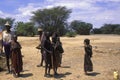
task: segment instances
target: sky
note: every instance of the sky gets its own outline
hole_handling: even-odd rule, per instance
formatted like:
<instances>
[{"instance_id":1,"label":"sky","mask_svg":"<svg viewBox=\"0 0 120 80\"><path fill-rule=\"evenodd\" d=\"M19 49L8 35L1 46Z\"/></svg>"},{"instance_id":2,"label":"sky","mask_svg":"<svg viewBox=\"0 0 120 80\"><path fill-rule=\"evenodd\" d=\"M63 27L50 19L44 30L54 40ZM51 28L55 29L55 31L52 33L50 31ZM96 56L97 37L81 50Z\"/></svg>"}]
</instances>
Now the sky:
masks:
<instances>
[{"instance_id":1,"label":"sky","mask_svg":"<svg viewBox=\"0 0 120 80\"><path fill-rule=\"evenodd\" d=\"M98 28L105 24L120 24L120 0L0 0L0 17L3 18L9 17L13 18L17 21L19 21L28 22L33 14L31 12L35 11L39 9L42 9L47 8L47 9L58 6L65 6L67 8L72 10L72 14L71 12L69 19L68 17L68 22L70 22L74 20L80 20L88 23L92 23L94 28Z\"/></svg>"}]
</instances>

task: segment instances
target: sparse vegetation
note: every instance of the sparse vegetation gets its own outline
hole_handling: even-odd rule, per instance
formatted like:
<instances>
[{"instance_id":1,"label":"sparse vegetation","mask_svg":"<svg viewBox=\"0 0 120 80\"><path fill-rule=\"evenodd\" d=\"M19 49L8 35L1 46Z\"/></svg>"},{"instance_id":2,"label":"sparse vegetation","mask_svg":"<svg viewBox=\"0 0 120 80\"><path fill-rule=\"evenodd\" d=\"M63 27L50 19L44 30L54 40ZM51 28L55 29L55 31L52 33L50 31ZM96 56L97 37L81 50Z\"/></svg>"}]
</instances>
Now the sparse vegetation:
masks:
<instances>
[{"instance_id":1,"label":"sparse vegetation","mask_svg":"<svg viewBox=\"0 0 120 80\"><path fill-rule=\"evenodd\" d=\"M69 31L71 32L67 32L66 35L68 37L75 37L77 34L75 32Z\"/></svg>"}]
</instances>

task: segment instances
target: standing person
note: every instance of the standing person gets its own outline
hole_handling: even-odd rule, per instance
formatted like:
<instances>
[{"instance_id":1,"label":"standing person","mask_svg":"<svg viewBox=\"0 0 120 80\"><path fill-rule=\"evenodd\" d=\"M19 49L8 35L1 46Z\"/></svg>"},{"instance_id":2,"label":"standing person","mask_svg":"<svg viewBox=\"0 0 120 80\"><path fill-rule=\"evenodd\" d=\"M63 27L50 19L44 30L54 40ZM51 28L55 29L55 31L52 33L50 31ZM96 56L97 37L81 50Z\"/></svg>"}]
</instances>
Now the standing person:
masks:
<instances>
[{"instance_id":1,"label":"standing person","mask_svg":"<svg viewBox=\"0 0 120 80\"><path fill-rule=\"evenodd\" d=\"M61 67L62 61L62 55L64 52L64 48L63 50L62 44L59 37L57 37L57 39L54 49L55 49L55 53L59 56L57 57L58 61L58 66Z\"/></svg>"},{"instance_id":2,"label":"standing person","mask_svg":"<svg viewBox=\"0 0 120 80\"><path fill-rule=\"evenodd\" d=\"M6 31L5 29L2 33L2 43L3 41L2 45L4 45L1 47L4 47L5 54L6 56L6 60L8 71L9 74L11 72L10 67L10 60L9 62L10 56L10 50L11 44L10 46L12 37L12 31L10 29L11 27L9 23L7 21L5 25Z\"/></svg>"},{"instance_id":3,"label":"standing person","mask_svg":"<svg viewBox=\"0 0 120 80\"><path fill-rule=\"evenodd\" d=\"M21 48L22 48L18 41L17 42L17 37L15 34L12 39L11 46L11 61L12 65L11 63L12 72L14 77L19 77L20 75L20 73L23 69L23 64L21 52Z\"/></svg>"},{"instance_id":4,"label":"standing person","mask_svg":"<svg viewBox=\"0 0 120 80\"><path fill-rule=\"evenodd\" d=\"M49 32L45 32L44 35L45 39L44 37L44 42L42 42L41 47L43 50L43 55L45 62L45 72L44 76L46 77L50 76L50 71L52 67L53 59L52 53L53 51L52 45L50 40L50 36Z\"/></svg>"},{"instance_id":5,"label":"standing person","mask_svg":"<svg viewBox=\"0 0 120 80\"><path fill-rule=\"evenodd\" d=\"M58 33L56 32L55 31L52 35L52 42L54 46L56 42L58 37L59 37Z\"/></svg>"},{"instance_id":6,"label":"standing person","mask_svg":"<svg viewBox=\"0 0 120 80\"><path fill-rule=\"evenodd\" d=\"M59 34L58 36L57 32L54 32L52 36L52 45L54 49L53 52L53 64L54 68L53 68L55 73L54 74L54 75L58 75L57 70L60 65L60 53L58 49L59 44L60 46L59 39Z\"/></svg>"},{"instance_id":7,"label":"standing person","mask_svg":"<svg viewBox=\"0 0 120 80\"><path fill-rule=\"evenodd\" d=\"M40 64L37 65L37 67L43 66L43 59L44 61L43 56L42 52L43 54L43 49L41 48L41 44L44 40L43 39L44 33L42 29L40 28L38 28L39 39L40 43L36 48L39 49L41 49L41 59Z\"/></svg>"},{"instance_id":8,"label":"standing person","mask_svg":"<svg viewBox=\"0 0 120 80\"><path fill-rule=\"evenodd\" d=\"M84 61L84 71L87 76L87 71L93 71L93 65L91 60L92 54L92 46L90 44L90 40L89 39L85 39L84 42L84 48L85 52Z\"/></svg>"}]
</instances>

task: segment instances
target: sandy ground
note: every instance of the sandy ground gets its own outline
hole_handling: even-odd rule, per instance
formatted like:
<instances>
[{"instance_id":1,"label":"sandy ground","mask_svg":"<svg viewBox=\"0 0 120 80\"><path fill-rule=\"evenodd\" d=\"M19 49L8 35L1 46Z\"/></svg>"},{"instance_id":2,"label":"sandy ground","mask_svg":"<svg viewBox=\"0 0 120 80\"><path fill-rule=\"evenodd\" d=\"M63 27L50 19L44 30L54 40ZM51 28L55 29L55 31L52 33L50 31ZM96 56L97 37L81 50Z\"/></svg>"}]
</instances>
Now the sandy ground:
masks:
<instances>
[{"instance_id":1,"label":"sandy ground","mask_svg":"<svg viewBox=\"0 0 120 80\"><path fill-rule=\"evenodd\" d=\"M55 78L52 76L49 78L45 78L44 75L44 67L36 67L36 65L40 63L40 54L39 52L35 47L39 44L38 37L19 37L18 40L21 43L22 47L22 54L24 55L23 60L24 66L23 64L24 72L21 73L21 77L17 78L15 78L11 75L13 74L6 74L7 70L0 72L0 80L113 80L113 73L114 69L118 70L120 73L120 36L116 35L91 35L89 36L77 36L74 38L61 37L61 41L63 44L64 51L62 65L58 70L59 76ZM84 64L84 54L83 41L85 38L89 38L91 40L91 44L93 47L93 56L92 58L94 70L90 75L84 75L83 62ZM51 69L51 75L53 75L53 71Z\"/></svg>"}]
</instances>

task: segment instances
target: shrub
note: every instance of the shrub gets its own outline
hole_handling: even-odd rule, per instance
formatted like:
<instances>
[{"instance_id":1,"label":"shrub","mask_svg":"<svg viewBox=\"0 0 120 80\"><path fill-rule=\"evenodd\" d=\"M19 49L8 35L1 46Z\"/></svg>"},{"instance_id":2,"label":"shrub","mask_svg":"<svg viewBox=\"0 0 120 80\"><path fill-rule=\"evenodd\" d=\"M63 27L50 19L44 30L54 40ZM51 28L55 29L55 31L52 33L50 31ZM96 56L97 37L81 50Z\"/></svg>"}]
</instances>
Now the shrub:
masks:
<instances>
[{"instance_id":1,"label":"shrub","mask_svg":"<svg viewBox=\"0 0 120 80\"><path fill-rule=\"evenodd\" d=\"M77 34L74 32L67 32L66 35L68 37L75 37Z\"/></svg>"}]
</instances>

